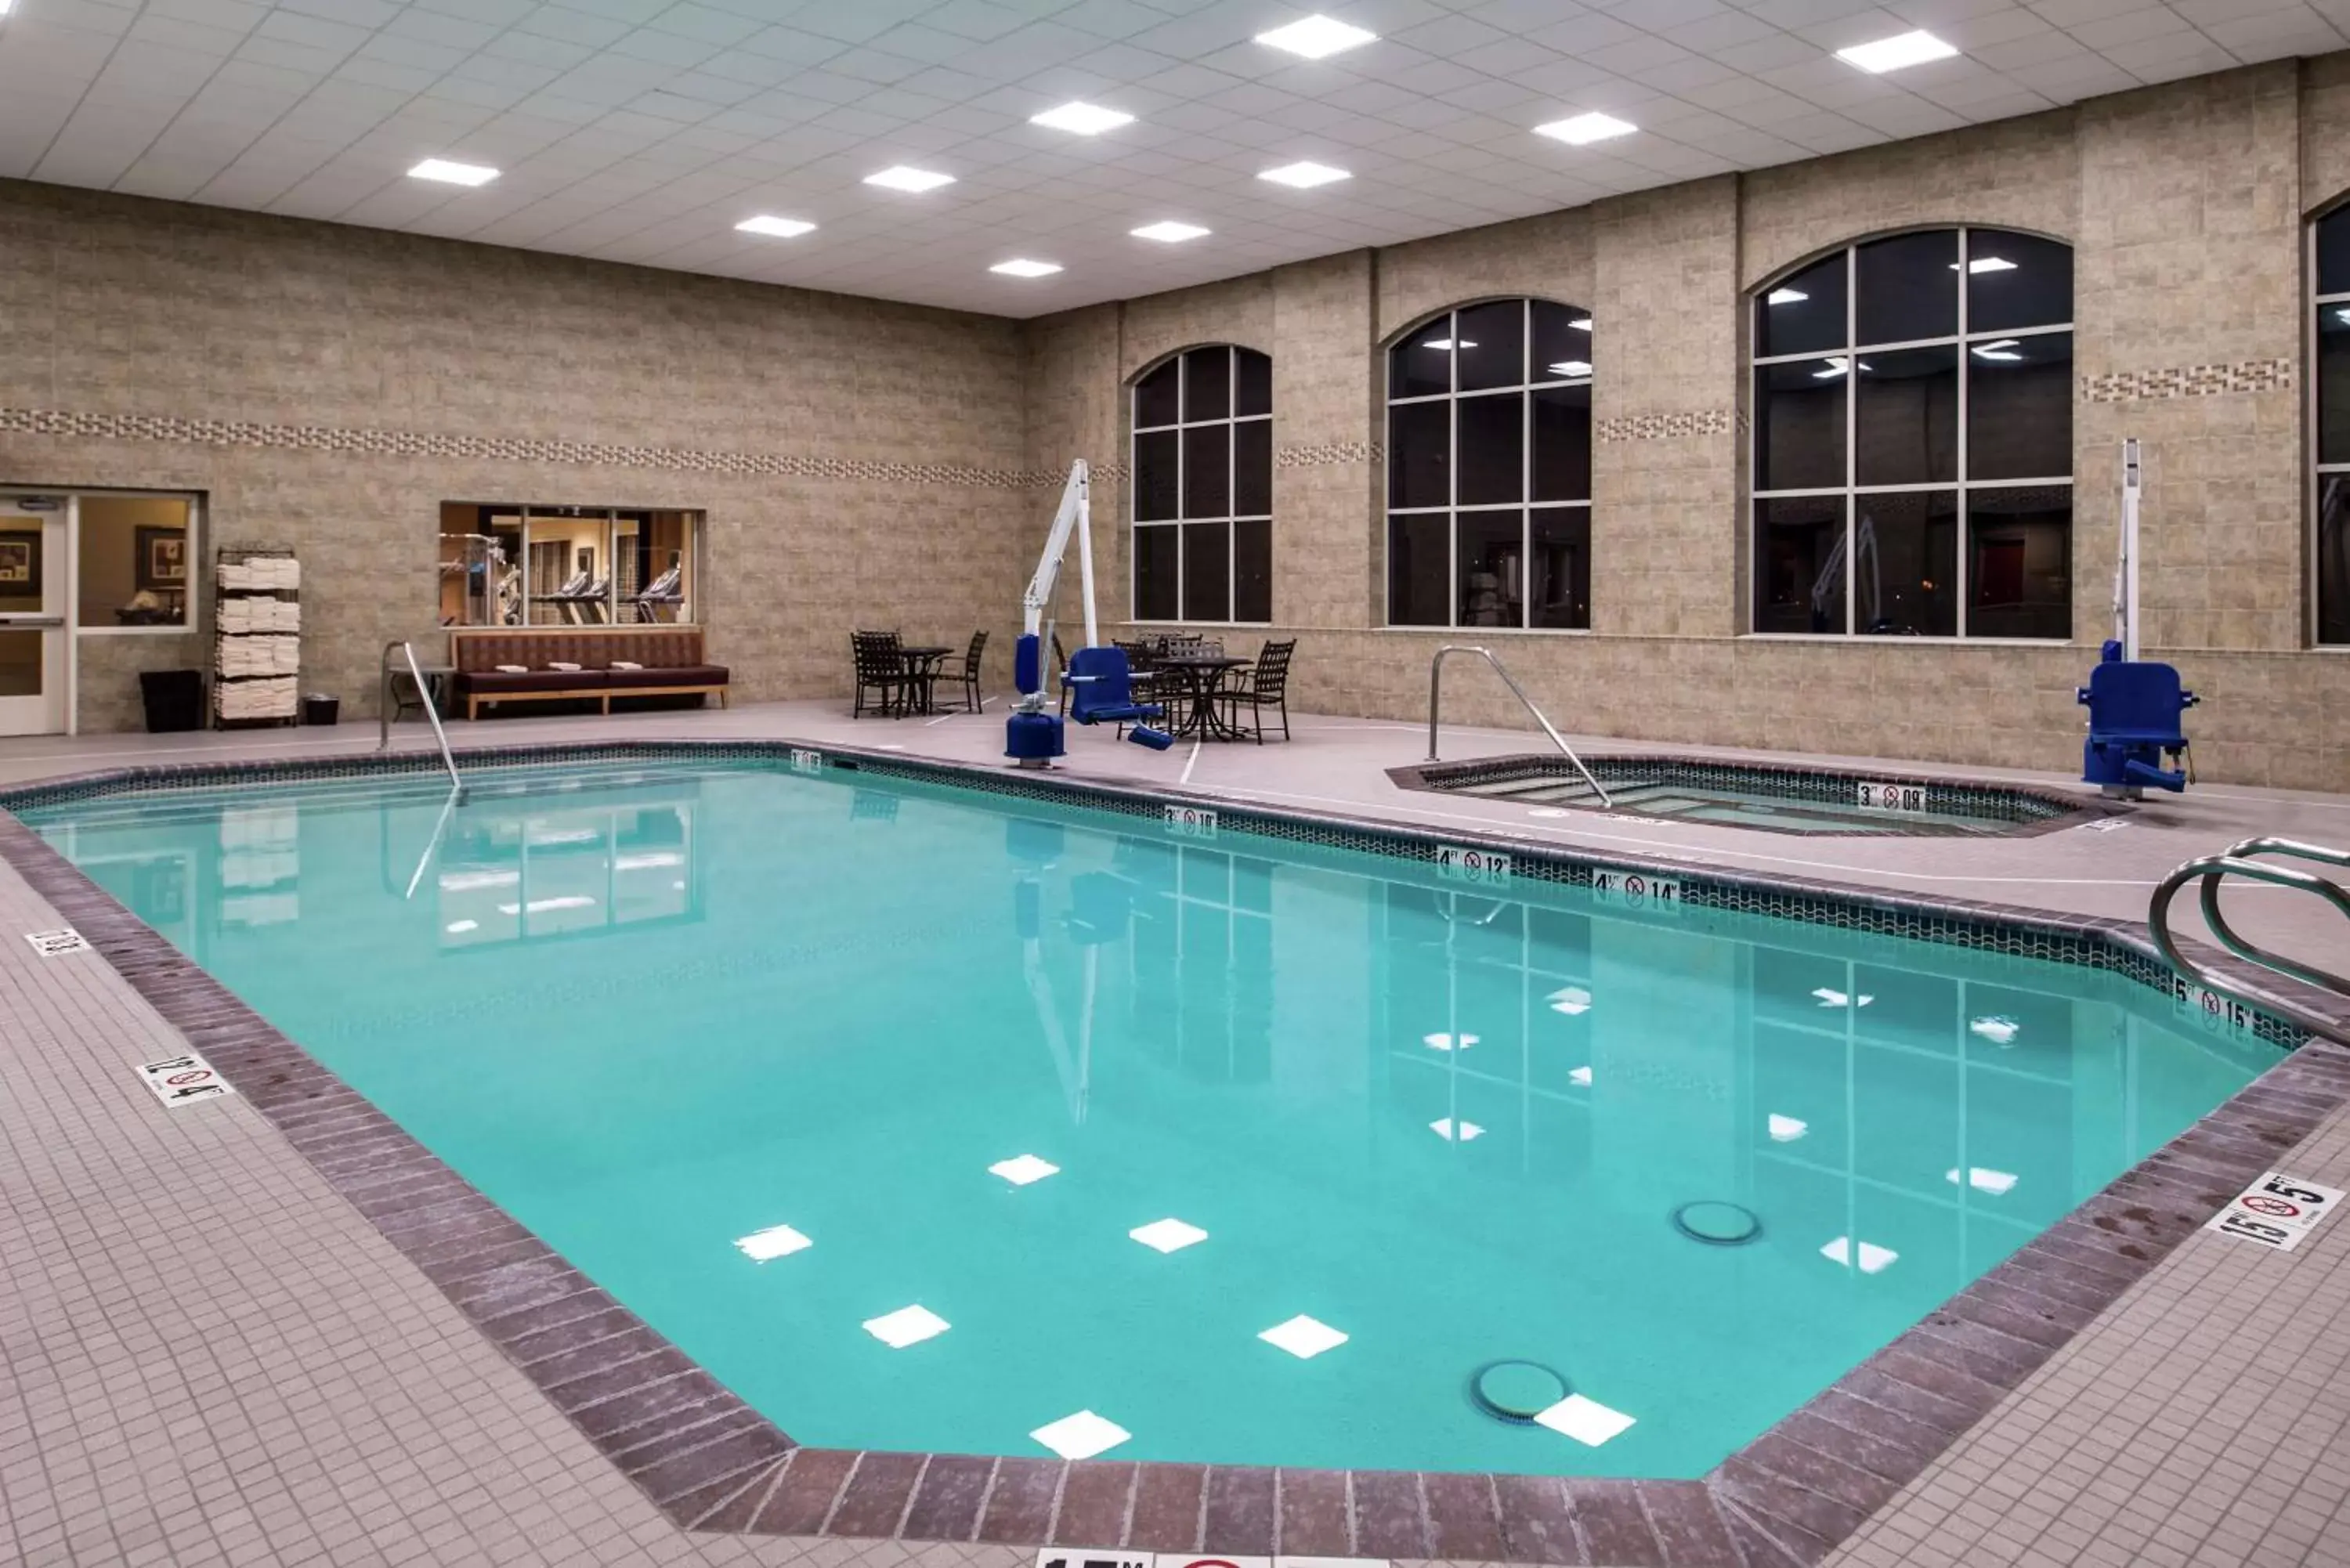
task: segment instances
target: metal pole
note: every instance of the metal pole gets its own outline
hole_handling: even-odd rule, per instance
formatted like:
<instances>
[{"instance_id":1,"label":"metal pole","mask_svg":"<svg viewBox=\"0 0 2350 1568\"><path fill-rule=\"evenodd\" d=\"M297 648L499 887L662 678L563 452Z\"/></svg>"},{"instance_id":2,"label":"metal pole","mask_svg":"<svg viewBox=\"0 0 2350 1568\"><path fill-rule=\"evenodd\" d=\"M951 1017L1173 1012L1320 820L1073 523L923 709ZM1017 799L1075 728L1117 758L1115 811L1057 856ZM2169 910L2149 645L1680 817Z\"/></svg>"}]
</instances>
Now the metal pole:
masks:
<instances>
[{"instance_id":1,"label":"metal pole","mask_svg":"<svg viewBox=\"0 0 2350 1568\"><path fill-rule=\"evenodd\" d=\"M2139 553L2141 470L2140 443L2135 437L2123 442L2123 483L2121 524L2121 577L2117 605L2124 659L2135 662L2139 657Z\"/></svg>"}]
</instances>

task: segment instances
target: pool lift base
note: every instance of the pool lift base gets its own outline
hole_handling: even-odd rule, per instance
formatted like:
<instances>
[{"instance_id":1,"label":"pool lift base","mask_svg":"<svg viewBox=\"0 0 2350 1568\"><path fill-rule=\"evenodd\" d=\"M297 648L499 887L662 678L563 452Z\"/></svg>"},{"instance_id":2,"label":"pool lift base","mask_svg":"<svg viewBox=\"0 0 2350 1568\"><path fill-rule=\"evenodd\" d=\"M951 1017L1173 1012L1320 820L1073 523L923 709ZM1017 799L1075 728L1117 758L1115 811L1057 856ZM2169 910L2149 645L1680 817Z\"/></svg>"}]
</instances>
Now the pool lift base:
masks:
<instances>
[{"instance_id":1,"label":"pool lift base","mask_svg":"<svg viewBox=\"0 0 2350 1568\"><path fill-rule=\"evenodd\" d=\"M1074 461L1040 563L1024 596L1024 629L1015 651L1015 684L1020 696L1006 722L1006 754L1019 769L1042 770L1066 753L1064 720L1051 709L1043 664L1049 628L1045 616L1073 535L1077 542L1086 639L1058 678L1071 695L1070 712L1082 725L1107 722L1128 727L1126 739L1162 753L1172 745L1172 737L1142 721L1162 717L1161 706L1135 701L1125 650L1099 645L1090 545L1089 477L1086 461Z\"/></svg>"}]
</instances>

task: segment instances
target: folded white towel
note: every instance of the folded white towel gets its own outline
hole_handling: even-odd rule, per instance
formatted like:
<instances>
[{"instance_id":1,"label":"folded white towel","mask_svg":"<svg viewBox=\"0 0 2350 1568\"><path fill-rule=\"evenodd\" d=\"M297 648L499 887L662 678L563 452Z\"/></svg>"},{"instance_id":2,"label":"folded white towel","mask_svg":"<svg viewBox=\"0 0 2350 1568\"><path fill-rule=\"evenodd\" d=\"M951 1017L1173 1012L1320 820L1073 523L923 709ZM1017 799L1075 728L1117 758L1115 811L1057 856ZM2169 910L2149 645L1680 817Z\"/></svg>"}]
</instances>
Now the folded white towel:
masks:
<instances>
[{"instance_id":1,"label":"folded white towel","mask_svg":"<svg viewBox=\"0 0 2350 1568\"><path fill-rule=\"evenodd\" d=\"M494 667L497 672L521 674L529 672L527 666L510 664L500 664Z\"/></svg>"},{"instance_id":2,"label":"folded white towel","mask_svg":"<svg viewBox=\"0 0 2350 1568\"><path fill-rule=\"evenodd\" d=\"M582 666L575 662L550 661L548 669L555 671L570 673L581 671Z\"/></svg>"},{"instance_id":3,"label":"folded white towel","mask_svg":"<svg viewBox=\"0 0 2350 1568\"><path fill-rule=\"evenodd\" d=\"M612 660L609 665L609 669L616 670L627 670L631 671L643 670L644 666L637 662L623 660Z\"/></svg>"}]
</instances>

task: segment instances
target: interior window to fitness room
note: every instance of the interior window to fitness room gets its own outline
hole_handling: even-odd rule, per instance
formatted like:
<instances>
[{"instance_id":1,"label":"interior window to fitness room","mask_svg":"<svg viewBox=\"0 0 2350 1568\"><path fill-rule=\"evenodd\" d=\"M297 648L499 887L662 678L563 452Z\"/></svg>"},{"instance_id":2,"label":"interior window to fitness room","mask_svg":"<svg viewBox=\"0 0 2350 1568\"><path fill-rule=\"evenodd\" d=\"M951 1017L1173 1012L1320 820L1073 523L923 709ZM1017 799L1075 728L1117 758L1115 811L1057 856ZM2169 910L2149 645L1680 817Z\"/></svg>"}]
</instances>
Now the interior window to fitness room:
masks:
<instances>
[{"instance_id":1,"label":"interior window to fitness room","mask_svg":"<svg viewBox=\"0 0 2350 1568\"><path fill-rule=\"evenodd\" d=\"M1590 625L1593 319L1579 308L1541 300L1509 299L1460 307L1419 326L1389 350L1388 419L1388 619L1390 625L1584 629Z\"/></svg>"},{"instance_id":2,"label":"interior window to fitness room","mask_svg":"<svg viewBox=\"0 0 2350 1568\"><path fill-rule=\"evenodd\" d=\"M1262 624L1271 620L1272 489L1272 374L1269 356L1241 347L1210 346L1189 349L1168 359L1137 380L1133 389L1132 590L1136 620Z\"/></svg>"},{"instance_id":3,"label":"interior window to fitness room","mask_svg":"<svg viewBox=\"0 0 2350 1568\"><path fill-rule=\"evenodd\" d=\"M2322 644L2350 644L2350 204L2345 204L2314 224L2315 441L2314 504L2317 639Z\"/></svg>"},{"instance_id":4,"label":"interior window to fitness room","mask_svg":"<svg viewBox=\"0 0 2350 1568\"><path fill-rule=\"evenodd\" d=\"M2062 639L2071 637L2073 254L2066 244L2031 234L1974 227L1908 233L1855 244L1759 289L1754 306L1752 628L1756 633Z\"/></svg>"},{"instance_id":5,"label":"interior window to fitness room","mask_svg":"<svg viewBox=\"0 0 2350 1568\"><path fill-rule=\"evenodd\" d=\"M442 507L439 554L441 620L447 627L692 623L698 620L699 545L702 518L700 512L500 504L444 503Z\"/></svg>"}]
</instances>

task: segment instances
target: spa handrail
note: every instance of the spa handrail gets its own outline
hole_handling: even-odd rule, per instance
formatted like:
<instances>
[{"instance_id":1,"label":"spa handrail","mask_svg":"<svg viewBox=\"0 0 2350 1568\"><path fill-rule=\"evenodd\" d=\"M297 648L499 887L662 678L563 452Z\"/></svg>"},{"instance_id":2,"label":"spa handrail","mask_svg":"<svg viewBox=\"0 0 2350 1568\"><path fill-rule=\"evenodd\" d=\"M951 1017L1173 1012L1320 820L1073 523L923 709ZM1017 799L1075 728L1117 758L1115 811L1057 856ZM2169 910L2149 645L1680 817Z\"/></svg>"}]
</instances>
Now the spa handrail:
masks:
<instances>
[{"instance_id":1,"label":"spa handrail","mask_svg":"<svg viewBox=\"0 0 2350 1568\"><path fill-rule=\"evenodd\" d=\"M1603 806L1612 808L1612 798L1495 655L1483 646L1447 645L1439 649L1431 659L1428 762L1439 761L1438 738L1441 668L1446 656L1457 653L1475 654L1484 659L1596 794Z\"/></svg>"},{"instance_id":2,"label":"spa handrail","mask_svg":"<svg viewBox=\"0 0 2350 1568\"><path fill-rule=\"evenodd\" d=\"M463 785L434 701L410 642L400 640L387 643L380 662L382 673L380 710L380 751L389 750L390 716L392 707L390 681L397 671L390 660L395 649L401 654L432 728L454 791L462 792Z\"/></svg>"},{"instance_id":3,"label":"spa handrail","mask_svg":"<svg viewBox=\"0 0 2350 1568\"><path fill-rule=\"evenodd\" d=\"M2199 899L2205 922L2220 943L2238 959L2302 981L2338 998L2350 999L2350 978L2273 953L2241 937L2222 916L2219 896L2222 883L2230 876L2314 894L2350 918L2350 891L2328 877L2255 859L2263 855L2283 856L2335 867L2350 867L2350 852L2282 838L2262 836L2244 840L2222 853L2189 860L2169 874L2157 888L2149 907L2148 929L2156 947L2176 970L2210 990L2258 1002L2180 952L2170 928L2170 909L2178 891L2189 881L2199 881ZM2350 1029L2296 1009L2296 1023L2337 1044L2350 1045Z\"/></svg>"}]
</instances>

